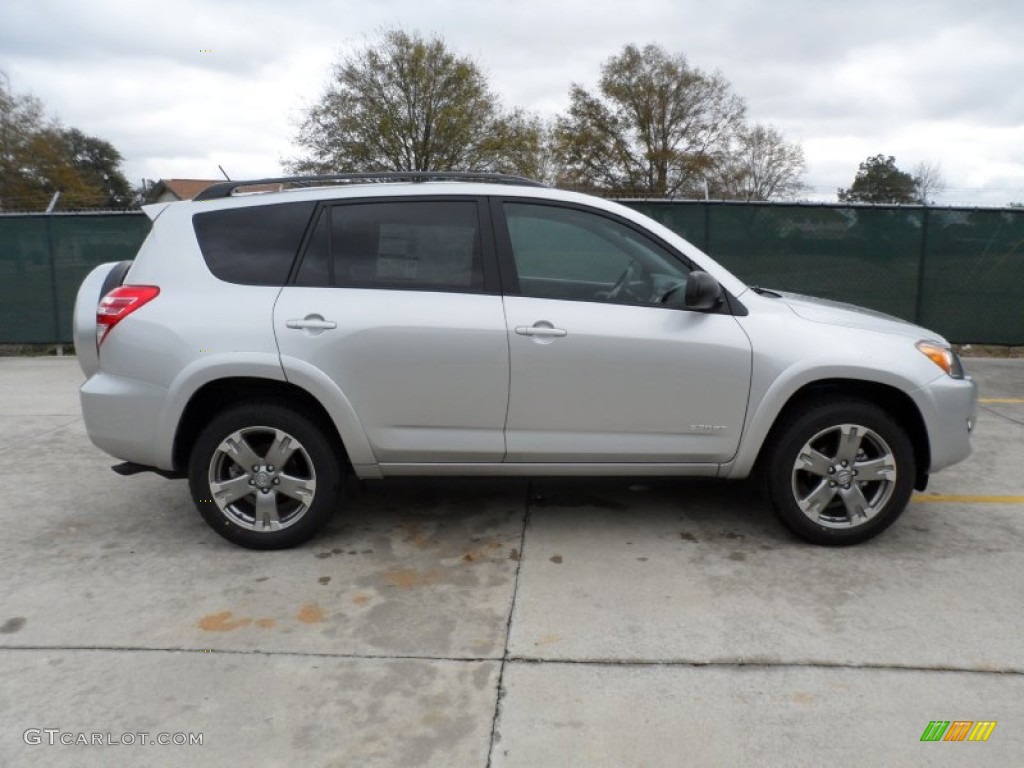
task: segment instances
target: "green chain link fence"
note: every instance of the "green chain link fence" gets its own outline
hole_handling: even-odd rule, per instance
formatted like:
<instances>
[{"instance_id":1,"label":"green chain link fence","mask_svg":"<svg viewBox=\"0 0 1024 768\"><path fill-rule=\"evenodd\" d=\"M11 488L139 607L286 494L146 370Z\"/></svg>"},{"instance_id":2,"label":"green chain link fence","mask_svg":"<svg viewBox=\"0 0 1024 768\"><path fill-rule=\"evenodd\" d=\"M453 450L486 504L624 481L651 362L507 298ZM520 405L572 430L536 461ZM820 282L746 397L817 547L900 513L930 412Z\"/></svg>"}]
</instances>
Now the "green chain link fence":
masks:
<instances>
[{"instance_id":1,"label":"green chain link fence","mask_svg":"<svg viewBox=\"0 0 1024 768\"><path fill-rule=\"evenodd\" d=\"M956 342L1024 345L1024 210L786 204L754 204L703 202L631 201L626 204L650 216L702 248L747 283L848 302L885 312L930 328Z\"/></svg>"},{"instance_id":2,"label":"green chain link fence","mask_svg":"<svg viewBox=\"0 0 1024 768\"><path fill-rule=\"evenodd\" d=\"M630 205L686 237L748 283L858 304L922 324L957 342L1024 345L1024 210L706 202L626 201ZM97 264L132 258L149 230L150 221L142 213L0 215L0 343L70 343L71 315L77 288L84 276Z\"/></svg>"},{"instance_id":3,"label":"green chain link fence","mask_svg":"<svg viewBox=\"0 0 1024 768\"><path fill-rule=\"evenodd\" d=\"M85 276L99 263L132 259L150 229L150 220L142 213L83 213L43 215L0 215L0 343L67 343L72 341L71 328L72 312L78 288Z\"/></svg>"}]
</instances>

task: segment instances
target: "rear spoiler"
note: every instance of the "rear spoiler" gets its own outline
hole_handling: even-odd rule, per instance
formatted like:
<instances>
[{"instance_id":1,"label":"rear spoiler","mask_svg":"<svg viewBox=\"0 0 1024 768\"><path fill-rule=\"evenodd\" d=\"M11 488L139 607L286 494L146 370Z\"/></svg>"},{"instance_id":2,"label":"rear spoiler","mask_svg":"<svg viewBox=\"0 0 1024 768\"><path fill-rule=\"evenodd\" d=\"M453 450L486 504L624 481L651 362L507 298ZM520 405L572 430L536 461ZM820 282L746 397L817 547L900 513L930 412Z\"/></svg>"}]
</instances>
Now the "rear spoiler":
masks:
<instances>
[{"instance_id":1,"label":"rear spoiler","mask_svg":"<svg viewBox=\"0 0 1024 768\"><path fill-rule=\"evenodd\" d=\"M171 203L169 202L164 202L162 203L155 203L142 206L142 209L151 221L155 221L158 217Z\"/></svg>"}]
</instances>

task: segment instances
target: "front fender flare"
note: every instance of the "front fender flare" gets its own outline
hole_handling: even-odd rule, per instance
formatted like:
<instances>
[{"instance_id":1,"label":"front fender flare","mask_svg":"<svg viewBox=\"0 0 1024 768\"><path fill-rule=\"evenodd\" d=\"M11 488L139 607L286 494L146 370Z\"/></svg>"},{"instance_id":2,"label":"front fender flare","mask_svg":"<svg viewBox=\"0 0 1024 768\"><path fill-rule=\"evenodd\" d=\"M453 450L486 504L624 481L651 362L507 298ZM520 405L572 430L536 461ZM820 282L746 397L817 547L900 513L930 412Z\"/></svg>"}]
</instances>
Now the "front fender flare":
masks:
<instances>
[{"instance_id":1,"label":"front fender flare","mask_svg":"<svg viewBox=\"0 0 1024 768\"><path fill-rule=\"evenodd\" d=\"M770 432L784 408L799 391L815 382L832 381L861 382L888 386L903 392L920 408L914 395L921 385L917 382L885 369L840 363L823 363L819 361L806 361L793 365L775 378L758 402L750 404L750 415L737 455L729 462L721 466L719 476L727 478L743 478L749 475Z\"/></svg>"}]
</instances>

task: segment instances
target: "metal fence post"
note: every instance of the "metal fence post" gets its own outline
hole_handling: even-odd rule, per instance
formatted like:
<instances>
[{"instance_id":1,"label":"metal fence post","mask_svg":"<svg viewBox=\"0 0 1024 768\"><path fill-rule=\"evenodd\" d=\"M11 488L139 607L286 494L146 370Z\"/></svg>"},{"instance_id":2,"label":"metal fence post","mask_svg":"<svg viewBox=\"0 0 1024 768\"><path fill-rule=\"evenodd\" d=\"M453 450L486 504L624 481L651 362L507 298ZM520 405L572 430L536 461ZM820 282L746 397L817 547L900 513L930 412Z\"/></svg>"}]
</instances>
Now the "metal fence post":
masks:
<instances>
[{"instance_id":1,"label":"metal fence post","mask_svg":"<svg viewBox=\"0 0 1024 768\"><path fill-rule=\"evenodd\" d=\"M706 200L702 203L704 210L703 225L703 251L710 255L710 205Z\"/></svg>"},{"instance_id":2,"label":"metal fence post","mask_svg":"<svg viewBox=\"0 0 1024 768\"><path fill-rule=\"evenodd\" d=\"M53 337L59 345L60 339L59 322L60 316L58 302L57 277L56 270L56 258L54 238L52 225L53 219L53 212L46 214L46 232L47 238L51 293L52 311L54 326Z\"/></svg>"},{"instance_id":3,"label":"metal fence post","mask_svg":"<svg viewBox=\"0 0 1024 768\"><path fill-rule=\"evenodd\" d=\"M922 324L922 307L924 287L925 286L924 277L928 242L929 212L929 208L925 205L922 214L921 237L918 262L918 271L916 287L914 315L914 322L919 325Z\"/></svg>"}]
</instances>

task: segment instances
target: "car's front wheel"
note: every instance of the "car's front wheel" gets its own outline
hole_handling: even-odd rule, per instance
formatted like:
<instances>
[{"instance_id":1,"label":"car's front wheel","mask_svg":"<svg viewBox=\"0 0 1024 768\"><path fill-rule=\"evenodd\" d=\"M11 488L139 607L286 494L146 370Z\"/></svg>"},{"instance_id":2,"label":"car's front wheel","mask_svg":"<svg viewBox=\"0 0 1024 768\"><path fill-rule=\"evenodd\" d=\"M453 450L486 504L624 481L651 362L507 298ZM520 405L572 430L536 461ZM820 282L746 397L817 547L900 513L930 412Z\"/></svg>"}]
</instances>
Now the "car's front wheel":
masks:
<instances>
[{"instance_id":1,"label":"car's front wheel","mask_svg":"<svg viewBox=\"0 0 1024 768\"><path fill-rule=\"evenodd\" d=\"M189 467L190 489L197 508L208 524L220 535L236 544L253 549L279 549L295 546L314 536L328 521L339 504L342 484L341 460L320 428L302 412L267 402L247 402L220 413L201 432L192 451Z\"/></svg>"},{"instance_id":2,"label":"car's front wheel","mask_svg":"<svg viewBox=\"0 0 1024 768\"><path fill-rule=\"evenodd\" d=\"M894 522L909 502L915 476L915 457L913 447L904 429L884 410L869 402L857 400L834 400L811 406L802 413L793 415L777 430L766 458L766 480L769 497L782 522L800 537L813 543L838 545L859 543L875 536Z\"/></svg>"}]
</instances>

